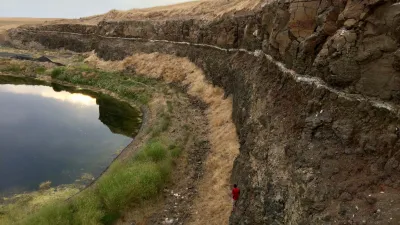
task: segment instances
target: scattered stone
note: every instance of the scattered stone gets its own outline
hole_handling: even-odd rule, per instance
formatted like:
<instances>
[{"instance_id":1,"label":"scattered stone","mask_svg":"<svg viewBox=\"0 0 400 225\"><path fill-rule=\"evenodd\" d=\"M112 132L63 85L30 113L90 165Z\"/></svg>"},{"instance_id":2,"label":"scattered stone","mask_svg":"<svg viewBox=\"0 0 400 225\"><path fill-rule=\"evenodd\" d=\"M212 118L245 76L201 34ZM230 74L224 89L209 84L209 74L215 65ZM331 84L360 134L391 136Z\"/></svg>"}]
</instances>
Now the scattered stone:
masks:
<instances>
[{"instance_id":1,"label":"scattered stone","mask_svg":"<svg viewBox=\"0 0 400 225\"><path fill-rule=\"evenodd\" d=\"M164 224L172 224L174 221L174 219L165 218Z\"/></svg>"}]
</instances>

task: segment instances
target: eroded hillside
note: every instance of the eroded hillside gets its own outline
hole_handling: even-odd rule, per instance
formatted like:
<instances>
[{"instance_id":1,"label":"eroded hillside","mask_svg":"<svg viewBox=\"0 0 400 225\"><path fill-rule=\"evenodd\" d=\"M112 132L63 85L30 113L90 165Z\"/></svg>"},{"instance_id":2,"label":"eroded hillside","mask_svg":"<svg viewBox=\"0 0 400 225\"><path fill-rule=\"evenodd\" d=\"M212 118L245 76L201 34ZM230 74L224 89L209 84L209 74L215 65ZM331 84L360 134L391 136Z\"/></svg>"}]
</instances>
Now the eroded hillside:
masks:
<instances>
[{"instance_id":1,"label":"eroded hillside","mask_svg":"<svg viewBox=\"0 0 400 225\"><path fill-rule=\"evenodd\" d=\"M400 221L399 188L400 153L399 128L400 55L399 51L400 7L399 1L383 0L322 1L280 1L248 2L250 7L236 13L225 13L206 20L194 14L163 19L141 19L134 16L102 18L98 24L54 24L16 29L9 31L10 44L16 46L40 46L53 49L63 48L79 52L95 51L99 57L105 60L122 60L135 54L148 54L156 52L180 58L186 57L204 71L209 81L225 90L225 95L233 97L233 117L239 138L240 154L235 161L232 174L232 183L238 183L243 190L237 211L230 216L230 224L395 224ZM194 216L194 224L204 224L227 213L204 208ZM199 199L200 203L207 203L207 199ZM181 15L178 9L173 15Z\"/></svg>"}]
</instances>

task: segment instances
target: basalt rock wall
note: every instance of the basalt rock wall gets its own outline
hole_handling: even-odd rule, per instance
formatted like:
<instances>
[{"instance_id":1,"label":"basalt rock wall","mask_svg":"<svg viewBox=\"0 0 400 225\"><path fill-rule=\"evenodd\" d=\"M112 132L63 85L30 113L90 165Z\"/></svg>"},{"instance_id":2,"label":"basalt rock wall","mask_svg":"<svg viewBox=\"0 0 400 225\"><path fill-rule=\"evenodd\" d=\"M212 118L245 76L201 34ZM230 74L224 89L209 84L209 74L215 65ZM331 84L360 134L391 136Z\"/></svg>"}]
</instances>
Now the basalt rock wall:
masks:
<instances>
[{"instance_id":1,"label":"basalt rock wall","mask_svg":"<svg viewBox=\"0 0 400 225\"><path fill-rule=\"evenodd\" d=\"M400 158L398 95L400 89L397 57L399 42L397 15L400 15L400 5L392 1L324 1L272 2L257 11L228 16L214 21L104 21L97 26L73 25L57 25L17 29L10 32L10 38L27 43L35 41L48 48L64 48L80 52L95 50L100 57L107 60L119 60L135 53L147 53L158 52L187 58L203 69L210 81L225 89L226 95L232 95L234 100L233 116L240 138L240 154L235 163L232 178L243 189L237 211L231 215L231 224L384 224L389 220L400 221L400 217L397 190L400 186L399 164ZM261 50L253 53L194 44L204 44L234 49ZM263 53L268 54L300 74L289 71ZM155 42L147 39L164 40ZM307 73L310 77L299 75Z\"/></svg>"},{"instance_id":2,"label":"basalt rock wall","mask_svg":"<svg viewBox=\"0 0 400 225\"><path fill-rule=\"evenodd\" d=\"M74 24L62 25L49 25L30 29L38 31L46 30L120 37L131 37L207 44L220 46L226 48L244 48L250 50L261 49L283 62L289 67L300 73L319 77L334 87L342 89L350 93L358 93L398 102L400 98L400 82L399 78L400 64L400 52L399 48L400 32L400 4L393 0L386 0L310 1L273 1L256 11L248 12L242 12L211 21L193 20L178 20L156 21L147 20L139 21L104 21L95 26Z\"/></svg>"}]
</instances>

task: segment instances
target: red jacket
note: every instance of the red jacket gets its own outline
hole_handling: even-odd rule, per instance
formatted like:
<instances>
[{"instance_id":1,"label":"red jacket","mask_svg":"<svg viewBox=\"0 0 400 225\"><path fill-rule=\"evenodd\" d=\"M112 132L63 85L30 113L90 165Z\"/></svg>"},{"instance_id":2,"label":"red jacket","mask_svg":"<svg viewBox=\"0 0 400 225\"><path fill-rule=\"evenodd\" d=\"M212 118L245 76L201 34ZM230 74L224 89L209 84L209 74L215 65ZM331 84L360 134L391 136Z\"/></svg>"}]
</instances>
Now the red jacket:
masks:
<instances>
[{"instance_id":1,"label":"red jacket","mask_svg":"<svg viewBox=\"0 0 400 225\"><path fill-rule=\"evenodd\" d=\"M238 200L240 193L240 189L238 188L233 188L232 192L232 196L234 200Z\"/></svg>"}]
</instances>

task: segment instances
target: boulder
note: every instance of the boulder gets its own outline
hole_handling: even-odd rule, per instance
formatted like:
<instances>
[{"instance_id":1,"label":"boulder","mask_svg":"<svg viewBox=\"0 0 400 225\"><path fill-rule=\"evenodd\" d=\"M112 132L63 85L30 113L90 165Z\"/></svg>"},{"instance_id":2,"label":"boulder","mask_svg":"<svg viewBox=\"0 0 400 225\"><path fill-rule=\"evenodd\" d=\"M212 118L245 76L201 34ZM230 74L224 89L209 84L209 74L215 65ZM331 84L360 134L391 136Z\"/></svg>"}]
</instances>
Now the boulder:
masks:
<instances>
[{"instance_id":1,"label":"boulder","mask_svg":"<svg viewBox=\"0 0 400 225\"><path fill-rule=\"evenodd\" d=\"M361 62L366 61L371 61L371 56L373 58L372 59L376 59L380 57L384 52L392 52L396 50L397 48L397 44L395 40L390 37L386 35L378 35L380 36L368 37L363 39L362 41L359 45L358 50L357 61Z\"/></svg>"},{"instance_id":2,"label":"boulder","mask_svg":"<svg viewBox=\"0 0 400 225\"><path fill-rule=\"evenodd\" d=\"M314 31L316 27L316 18L319 5L321 1L309 1L311 2L304 1L299 2L294 2L290 3L289 10L290 14L290 18L288 26L291 32L298 40L302 40L311 35Z\"/></svg>"},{"instance_id":3,"label":"boulder","mask_svg":"<svg viewBox=\"0 0 400 225\"><path fill-rule=\"evenodd\" d=\"M321 28L322 32L326 35L330 35L329 36L333 35L337 31L338 27L336 22L339 14L339 11L334 7L330 7L327 11L318 16L318 20L319 24L318 24Z\"/></svg>"},{"instance_id":4,"label":"boulder","mask_svg":"<svg viewBox=\"0 0 400 225\"><path fill-rule=\"evenodd\" d=\"M364 12L365 8L363 1L355 0L348 0L345 8L343 12L340 14L339 19L340 20L354 19L357 20L359 19L361 14Z\"/></svg>"}]
</instances>

